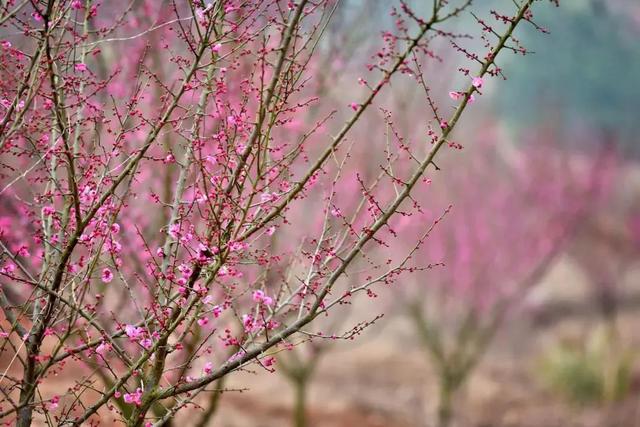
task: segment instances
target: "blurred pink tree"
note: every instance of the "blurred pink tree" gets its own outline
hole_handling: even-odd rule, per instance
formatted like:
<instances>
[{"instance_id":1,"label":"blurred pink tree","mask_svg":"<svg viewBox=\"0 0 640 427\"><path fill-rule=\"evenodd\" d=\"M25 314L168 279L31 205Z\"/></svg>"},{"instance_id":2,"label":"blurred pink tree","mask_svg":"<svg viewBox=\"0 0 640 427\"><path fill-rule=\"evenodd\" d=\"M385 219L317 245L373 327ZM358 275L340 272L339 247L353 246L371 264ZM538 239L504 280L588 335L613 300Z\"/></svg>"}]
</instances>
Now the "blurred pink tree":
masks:
<instances>
[{"instance_id":1,"label":"blurred pink tree","mask_svg":"<svg viewBox=\"0 0 640 427\"><path fill-rule=\"evenodd\" d=\"M476 134L474 143L464 148L471 152L458 166L466 173L449 174L448 179L436 182L420 199L429 201L429 211L423 212L424 222L436 223L423 248L412 256L414 265L426 262L444 264L425 274L415 274L408 279L401 305L409 314L439 379L439 402L436 425L444 427L452 422L456 392L463 387L507 318L515 313L529 293L542 279L591 213L593 206L611 184L612 153L602 151L592 155L564 152L543 141L521 147L498 142L502 138L486 120L481 134ZM409 221L398 227L414 227Z\"/></svg>"}]
</instances>

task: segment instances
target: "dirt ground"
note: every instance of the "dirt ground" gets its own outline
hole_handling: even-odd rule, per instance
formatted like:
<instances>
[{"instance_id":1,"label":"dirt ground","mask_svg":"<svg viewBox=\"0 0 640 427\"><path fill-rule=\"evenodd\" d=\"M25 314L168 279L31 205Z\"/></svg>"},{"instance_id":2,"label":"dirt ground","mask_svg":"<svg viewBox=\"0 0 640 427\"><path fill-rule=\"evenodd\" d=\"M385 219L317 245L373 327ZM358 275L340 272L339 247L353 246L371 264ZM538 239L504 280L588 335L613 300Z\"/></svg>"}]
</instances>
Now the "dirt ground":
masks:
<instances>
[{"instance_id":1,"label":"dirt ground","mask_svg":"<svg viewBox=\"0 0 640 427\"><path fill-rule=\"evenodd\" d=\"M308 406L309 422L310 427L428 427L432 425L436 397L434 377L423 352L419 347L407 344L401 332L408 330L408 323L398 320L389 324L372 339L363 339L363 343L347 344L326 357L311 387ZM522 426L527 427L624 427L640 426L640 382L636 381L628 399L615 403L580 406L568 402L549 390L536 376L536 365L545 341L552 340L556 335L580 328L580 322L567 322L556 327L540 331L516 331L523 336L535 336L534 340L514 340L512 336L502 337L480 365L456 403L457 414L453 426L460 427ZM271 427L291 425L292 391L279 374L260 374L255 375L243 374L235 379L234 385L252 388L250 392L225 394L221 408L211 425L223 427ZM621 320L625 334L634 334L637 316L630 315Z\"/></svg>"},{"instance_id":2,"label":"dirt ground","mask_svg":"<svg viewBox=\"0 0 640 427\"><path fill-rule=\"evenodd\" d=\"M433 427L434 409L437 399L435 376L431 370L428 357L415 338L409 320L399 316L386 316L353 342L340 343L322 358L308 393L308 427ZM614 403L579 406L570 403L552 391L541 381L538 368L541 357L551 344L562 338L582 336L594 325L590 317L570 318L545 326L534 326L523 316L512 320L496 340L455 402L455 420L452 427L640 427L640 374L637 364L631 391L626 399ZM209 425L217 427L280 427L292 425L293 391L282 374L260 371L236 373L227 385L228 389L241 389L245 391L228 391L222 397L220 409ZM625 345L640 349L639 312L631 310L619 316L618 328ZM190 427L199 416L198 410L188 410L180 416L175 425ZM100 425L113 425L108 419L102 419ZM69 380L64 373L60 378L61 384ZM564 281L564 276L560 271L556 280Z\"/></svg>"}]
</instances>

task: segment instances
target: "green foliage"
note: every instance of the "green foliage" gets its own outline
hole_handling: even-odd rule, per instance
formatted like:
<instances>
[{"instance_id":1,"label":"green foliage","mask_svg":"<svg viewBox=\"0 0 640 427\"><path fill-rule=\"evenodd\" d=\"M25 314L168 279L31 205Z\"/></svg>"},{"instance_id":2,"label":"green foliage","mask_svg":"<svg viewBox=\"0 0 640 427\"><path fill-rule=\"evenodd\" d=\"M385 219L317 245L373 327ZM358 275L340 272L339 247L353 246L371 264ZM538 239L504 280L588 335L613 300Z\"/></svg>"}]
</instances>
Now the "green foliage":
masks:
<instances>
[{"instance_id":1,"label":"green foliage","mask_svg":"<svg viewBox=\"0 0 640 427\"><path fill-rule=\"evenodd\" d=\"M640 51L638 47L639 29L619 11L615 12L609 10L604 0L564 0L559 9L552 7L541 7L536 10L535 22L551 31L549 35L523 31L521 38L524 46L536 53L504 65L508 80L496 97L496 105L500 113L516 125L548 119L563 121L565 126L569 123L587 124L597 129L613 130L628 136L638 129L637 119L640 108ZM533 67L533 63L545 65Z\"/></svg>"},{"instance_id":2,"label":"green foliage","mask_svg":"<svg viewBox=\"0 0 640 427\"><path fill-rule=\"evenodd\" d=\"M541 375L549 387L556 392L563 395L574 403L581 404L596 403L619 400L627 396L631 385L634 356L630 351L620 351L616 342L615 336L606 331L596 330L584 346L579 343L563 343L551 349L543 358L541 365Z\"/></svg>"}]
</instances>

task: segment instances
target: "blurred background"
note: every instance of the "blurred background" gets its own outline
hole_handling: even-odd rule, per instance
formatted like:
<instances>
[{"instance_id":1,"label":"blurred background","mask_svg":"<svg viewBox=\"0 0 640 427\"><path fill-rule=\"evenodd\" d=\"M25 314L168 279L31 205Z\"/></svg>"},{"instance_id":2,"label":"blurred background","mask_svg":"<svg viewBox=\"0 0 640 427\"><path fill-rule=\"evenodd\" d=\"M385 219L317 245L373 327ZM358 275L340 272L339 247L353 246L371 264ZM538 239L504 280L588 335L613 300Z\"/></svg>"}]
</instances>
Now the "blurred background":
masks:
<instances>
[{"instance_id":1,"label":"blurred background","mask_svg":"<svg viewBox=\"0 0 640 427\"><path fill-rule=\"evenodd\" d=\"M425 263L444 263L380 293L380 298L345 311L331 327L342 330L381 313L386 315L351 342L314 343L279 358L277 373L247 372L233 378L229 387L250 388L248 393L225 393L212 425L229 426L596 426L640 426L640 292L639 279L640 229L640 140L640 3L636 0L561 0L559 7L540 1L535 12L536 23L550 31L546 34L522 29L517 37L532 54L524 56L505 55L501 65L508 80L489 82L481 100L471 111L456 135L465 146L461 153L443 156L430 193L416 196L429 208L424 221L434 221L452 204L453 208L435 228L419 255ZM391 26L391 2L380 0L343 0L321 52L326 59L317 71L317 90L340 103L357 91L353 79L362 73L362 63L379 44L379 28ZM397 133L409 138L423 132L415 123L430 120L413 115L415 103L425 101L408 86L395 81L384 105L401 112L394 120ZM425 72L439 100L458 85L455 58L448 58L450 71ZM371 122L352 139L369 138L376 131ZM408 2L417 10L429 7L429 2ZM490 2L503 7L504 2L483 0L482 9Z\"/></svg>"}]
</instances>

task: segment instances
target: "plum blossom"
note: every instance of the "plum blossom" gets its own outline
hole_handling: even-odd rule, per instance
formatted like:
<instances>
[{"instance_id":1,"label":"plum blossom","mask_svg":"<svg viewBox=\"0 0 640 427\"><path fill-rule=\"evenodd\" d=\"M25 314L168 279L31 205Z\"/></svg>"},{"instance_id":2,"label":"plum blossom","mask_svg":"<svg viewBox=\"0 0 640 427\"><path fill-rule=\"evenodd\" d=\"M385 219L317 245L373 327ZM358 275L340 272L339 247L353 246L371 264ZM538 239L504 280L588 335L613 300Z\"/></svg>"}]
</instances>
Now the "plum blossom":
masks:
<instances>
[{"instance_id":1,"label":"plum blossom","mask_svg":"<svg viewBox=\"0 0 640 427\"><path fill-rule=\"evenodd\" d=\"M54 410L58 408L59 404L60 397L59 396L55 396L49 400L47 407L48 410Z\"/></svg>"},{"instance_id":2,"label":"plum blossom","mask_svg":"<svg viewBox=\"0 0 640 427\"><path fill-rule=\"evenodd\" d=\"M248 248L248 244L244 242L243 242L234 241L229 243L229 250L233 252L238 252L244 250Z\"/></svg>"},{"instance_id":3,"label":"plum blossom","mask_svg":"<svg viewBox=\"0 0 640 427\"><path fill-rule=\"evenodd\" d=\"M109 268L104 268L102 272L101 277L103 283L110 283L113 279L113 274Z\"/></svg>"},{"instance_id":4,"label":"plum blossom","mask_svg":"<svg viewBox=\"0 0 640 427\"><path fill-rule=\"evenodd\" d=\"M125 328L125 332L126 334L130 339L132 341L138 340L144 336L144 329L140 327L136 327L133 325L126 325Z\"/></svg>"},{"instance_id":5,"label":"plum blossom","mask_svg":"<svg viewBox=\"0 0 640 427\"><path fill-rule=\"evenodd\" d=\"M30 255L30 254L27 247L23 245L23 246L20 247L17 252L17 255L23 257L29 257Z\"/></svg>"},{"instance_id":6,"label":"plum blossom","mask_svg":"<svg viewBox=\"0 0 640 427\"><path fill-rule=\"evenodd\" d=\"M153 346L153 341L149 338L145 338L141 340L140 339L139 343L142 347L148 350L149 349Z\"/></svg>"},{"instance_id":7,"label":"plum blossom","mask_svg":"<svg viewBox=\"0 0 640 427\"><path fill-rule=\"evenodd\" d=\"M180 233L180 225L176 223L170 225L168 233L171 238L176 239L179 237Z\"/></svg>"},{"instance_id":8,"label":"plum blossom","mask_svg":"<svg viewBox=\"0 0 640 427\"><path fill-rule=\"evenodd\" d=\"M273 303L273 298L267 295L261 290L257 290L253 292L252 297L253 301L256 302L262 303L268 306L272 305Z\"/></svg>"},{"instance_id":9,"label":"plum blossom","mask_svg":"<svg viewBox=\"0 0 640 427\"><path fill-rule=\"evenodd\" d=\"M82 63L76 63L74 67L75 71L82 72L83 72L87 71L87 67L86 64Z\"/></svg>"},{"instance_id":10,"label":"plum blossom","mask_svg":"<svg viewBox=\"0 0 640 427\"><path fill-rule=\"evenodd\" d=\"M223 309L221 306L217 305L215 306L214 306L212 310L212 313L216 319L217 318L222 314Z\"/></svg>"},{"instance_id":11,"label":"plum blossom","mask_svg":"<svg viewBox=\"0 0 640 427\"><path fill-rule=\"evenodd\" d=\"M246 314L242 316L242 321L244 328L246 332L250 333L254 331L259 327L256 323L254 317L250 314Z\"/></svg>"},{"instance_id":12,"label":"plum blossom","mask_svg":"<svg viewBox=\"0 0 640 427\"><path fill-rule=\"evenodd\" d=\"M124 395L124 399L125 403L131 404L132 403L136 405L136 406L140 406L141 404L142 392L141 388L137 388L135 392L133 393L125 393Z\"/></svg>"},{"instance_id":13,"label":"plum blossom","mask_svg":"<svg viewBox=\"0 0 640 427\"><path fill-rule=\"evenodd\" d=\"M105 342L102 342L101 344L97 346L95 352L100 355L103 355L111 350L112 348L110 344Z\"/></svg>"},{"instance_id":14,"label":"plum blossom","mask_svg":"<svg viewBox=\"0 0 640 427\"><path fill-rule=\"evenodd\" d=\"M270 193L266 192L262 194L261 195L261 201L262 203L266 203L271 202L277 199L278 195L277 193Z\"/></svg>"},{"instance_id":15,"label":"plum blossom","mask_svg":"<svg viewBox=\"0 0 640 427\"><path fill-rule=\"evenodd\" d=\"M482 88L482 87L484 83L483 79L480 77L474 77L472 80L472 84L475 88L479 89Z\"/></svg>"},{"instance_id":16,"label":"plum blossom","mask_svg":"<svg viewBox=\"0 0 640 427\"><path fill-rule=\"evenodd\" d=\"M4 267L0 268L0 273L9 275L13 273L15 271L16 267L16 265L12 263L7 263Z\"/></svg>"},{"instance_id":17,"label":"plum blossom","mask_svg":"<svg viewBox=\"0 0 640 427\"><path fill-rule=\"evenodd\" d=\"M270 367L276 364L276 359L273 357L269 357L262 360L262 364L266 367Z\"/></svg>"}]
</instances>

